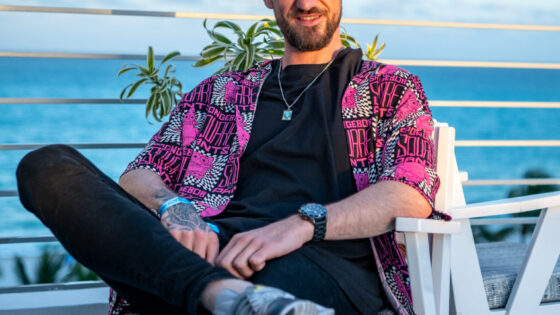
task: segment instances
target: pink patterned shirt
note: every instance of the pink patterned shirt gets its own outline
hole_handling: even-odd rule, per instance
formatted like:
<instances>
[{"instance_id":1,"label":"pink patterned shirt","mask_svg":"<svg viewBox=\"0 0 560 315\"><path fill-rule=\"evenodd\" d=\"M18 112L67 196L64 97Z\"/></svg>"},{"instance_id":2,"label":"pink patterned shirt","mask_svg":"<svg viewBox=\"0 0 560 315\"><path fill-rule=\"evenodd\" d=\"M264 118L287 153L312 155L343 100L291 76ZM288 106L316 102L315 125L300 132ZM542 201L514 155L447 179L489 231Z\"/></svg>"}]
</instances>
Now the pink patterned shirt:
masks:
<instances>
[{"instance_id":1,"label":"pink patterned shirt","mask_svg":"<svg viewBox=\"0 0 560 315\"><path fill-rule=\"evenodd\" d=\"M133 162L129 164L125 172L141 168L155 171L170 188L191 201L202 216L214 216L225 210L235 191L239 172L239 160L250 138L257 101L261 86L271 70L270 62L265 62L247 71L226 73L208 78L184 96L181 102L174 108L169 119L154 136ZM425 94L418 78L399 68L374 62L364 61L360 73L353 77L344 94L342 104L342 119L348 142L349 158L357 188L361 190L380 181L399 181L416 189L432 206L439 183L435 170L435 157L434 146L431 136L433 123ZM413 314L407 264L395 241L394 231L371 238L372 250L383 286L394 310L400 314ZM434 210L431 218L446 218Z\"/></svg>"}]
</instances>

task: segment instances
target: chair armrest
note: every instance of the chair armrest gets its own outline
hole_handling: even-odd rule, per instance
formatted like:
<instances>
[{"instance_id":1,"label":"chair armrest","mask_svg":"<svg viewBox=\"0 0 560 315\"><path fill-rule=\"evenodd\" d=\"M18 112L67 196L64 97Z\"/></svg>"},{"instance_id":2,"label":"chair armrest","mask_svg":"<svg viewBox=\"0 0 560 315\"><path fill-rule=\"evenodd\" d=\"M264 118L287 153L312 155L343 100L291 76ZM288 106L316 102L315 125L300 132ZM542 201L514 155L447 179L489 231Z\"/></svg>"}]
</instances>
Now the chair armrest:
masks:
<instances>
[{"instance_id":1,"label":"chair armrest","mask_svg":"<svg viewBox=\"0 0 560 315\"><path fill-rule=\"evenodd\" d=\"M424 219L404 217L397 217L395 224L395 230L398 232L420 232L424 233L445 234L452 234L460 232L461 223L453 221L445 221L429 219Z\"/></svg>"},{"instance_id":2,"label":"chair armrest","mask_svg":"<svg viewBox=\"0 0 560 315\"><path fill-rule=\"evenodd\" d=\"M475 203L460 207L450 209L449 213L454 220L497 215L516 213L560 206L560 192L554 192L504 199L486 202Z\"/></svg>"}]
</instances>

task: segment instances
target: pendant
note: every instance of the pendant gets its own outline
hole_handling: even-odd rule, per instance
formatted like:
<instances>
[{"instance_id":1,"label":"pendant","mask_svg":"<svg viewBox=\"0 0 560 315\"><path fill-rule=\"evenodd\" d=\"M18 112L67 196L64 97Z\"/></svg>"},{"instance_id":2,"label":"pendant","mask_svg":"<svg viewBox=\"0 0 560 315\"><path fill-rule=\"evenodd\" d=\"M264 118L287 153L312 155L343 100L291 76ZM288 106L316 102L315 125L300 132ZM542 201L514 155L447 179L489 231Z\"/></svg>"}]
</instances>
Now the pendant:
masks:
<instances>
[{"instance_id":1,"label":"pendant","mask_svg":"<svg viewBox=\"0 0 560 315\"><path fill-rule=\"evenodd\" d=\"M292 118L292 113L293 111L289 109L285 109L287 110L284 110L282 116L282 120L286 121L290 121Z\"/></svg>"}]
</instances>

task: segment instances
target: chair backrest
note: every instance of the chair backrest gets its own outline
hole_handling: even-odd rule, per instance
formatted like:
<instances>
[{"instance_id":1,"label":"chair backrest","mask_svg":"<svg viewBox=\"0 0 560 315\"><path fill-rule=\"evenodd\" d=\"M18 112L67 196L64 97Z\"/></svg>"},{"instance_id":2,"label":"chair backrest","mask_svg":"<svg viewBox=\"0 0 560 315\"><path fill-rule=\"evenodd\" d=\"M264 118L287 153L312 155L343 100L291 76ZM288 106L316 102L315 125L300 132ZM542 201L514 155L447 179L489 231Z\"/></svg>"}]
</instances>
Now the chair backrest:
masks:
<instances>
[{"instance_id":1,"label":"chair backrest","mask_svg":"<svg viewBox=\"0 0 560 315\"><path fill-rule=\"evenodd\" d=\"M440 187L435 199L435 209L440 212L449 214L449 209L459 206L465 205L465 200L455 154L455 128L447 126L447 123L438 123L435 124L434 135L434 140L436 148L436 169L440 182Z\"/></svg>"}]
</instances>

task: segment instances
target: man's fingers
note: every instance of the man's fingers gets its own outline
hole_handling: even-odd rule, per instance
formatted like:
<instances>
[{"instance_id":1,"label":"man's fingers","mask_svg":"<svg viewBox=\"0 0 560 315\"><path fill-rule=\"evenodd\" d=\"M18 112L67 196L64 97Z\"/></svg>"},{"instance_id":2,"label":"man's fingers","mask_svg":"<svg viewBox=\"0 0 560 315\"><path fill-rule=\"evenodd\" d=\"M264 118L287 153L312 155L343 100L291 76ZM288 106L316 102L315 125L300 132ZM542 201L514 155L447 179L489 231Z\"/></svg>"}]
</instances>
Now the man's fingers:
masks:
<instances>
[{"instance_id":1,"label":"man's fingers","mask_svg":"<svg viewBox=\"0 0 560 315\"><path fill-rule=\"evenodd\" d=\"M266 257L263 252L263 249L261 248L252 255L249 257L248 262L252 270L256 271L260 271L265 267L266 263Z\"/></svg>"},{"instance_id":2,"label":"man's fingers","mask_svg":"<svg viewBox=\"0 0 560 315\"><path fill-rule=\"evenodd\" d=\"M192 231L181 231L181 238L180 243L186 248L192 251L194 246L194 236Z\"/></svg>"},{"instance_id":3,"label":"man's fingers","mask_svg":"<svg viewBox=\"0 0 560 315\"><path fill-rule=\"evenodd\" d=\"M215 265L215 261L219 251L219 242L218 238L216 234L212 233L207 243L206 250L206 259L210 264Z\"/></svg>"},{"instance_id":4,"label":"man's fingers","mask_svg":"<svg viewBox=\"0 0 560 315\"><path fill-rule=\"evenodd\" d=\"M226 261L230 263L237 254L238 253L245 248L248 243L249 243L250 239L245 236L241 234L235 234L225 247L221 251L217 258L217 262L226 262ZM233 252L233 257L232 255Z\"/></svg>"},{"instance_id":5,"label":"man's fingers","mask_svg":"<svg viewBox=\"0 0 560 315\"><path fill-rule=\"evenodd\" d=\"M192 249L192 245L190 249L188 246L189 245L188 242L189 242L188 238L185 238L183 231L179 230L171 230L170 233L177 242L178 242L185 247L190 250Z\"/></svg>"},{"instance_id":6,"label":"man's fingers","mask_svg":"<svg viewBox=\"0 0 560 315\"><path fill-rule=\"evenodd\" d=\"M201 258L206 259L206 258L208 239L209 236L206 231L198 230L192 231L193 239L192 241L193 245L192 251L200 256Z\"/></svg>"},{"instance_id":7,"label":"man's fingers","mask_svg":"<svg viewBox=\"0 0 560 315\"><path fill-rule=\"evenodd\" d=\"M249 274L244 267L242 261L240 260L235 261L240 254L251 244L252 238L247 235L237 234L232 239L222 251L218 256L216 260L216 264L224 268L230 272L237 277L242 279L246 277L244 274Z\"/></svg>"},{"instance_id":8,"label":"man's fingers","mask_svg":"<svg viewBox=\"0 0 560 315\"><path fill-rule=\"evenodd\" d=\"M233 259L232 264L233 268L240 274L245 278L250 277L255 272L250 265L249 260L250 257L261 248L262 244L259 240L254 240L246 247Z\"/></svg>"}]
</instances>

